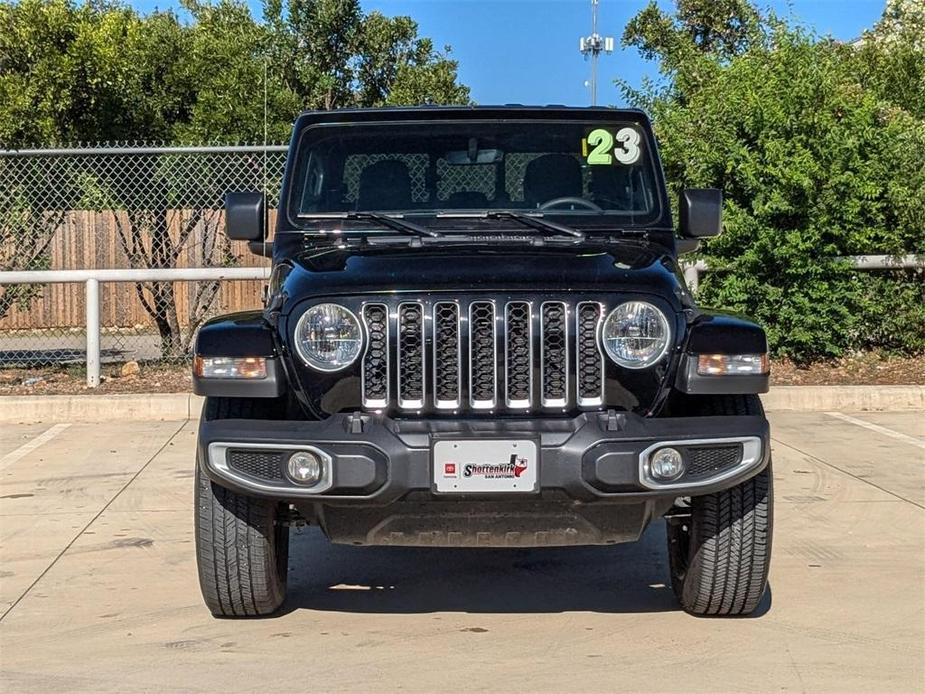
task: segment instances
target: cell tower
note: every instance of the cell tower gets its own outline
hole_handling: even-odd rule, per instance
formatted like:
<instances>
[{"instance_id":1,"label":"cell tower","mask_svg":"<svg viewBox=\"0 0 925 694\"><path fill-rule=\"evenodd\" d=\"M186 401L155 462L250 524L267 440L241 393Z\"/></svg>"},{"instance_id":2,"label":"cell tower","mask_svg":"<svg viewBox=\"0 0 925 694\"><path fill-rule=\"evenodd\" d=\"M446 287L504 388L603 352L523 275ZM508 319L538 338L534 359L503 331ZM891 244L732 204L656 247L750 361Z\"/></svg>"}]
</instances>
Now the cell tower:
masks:
<instances>
[{"instance_id":1,"label":"cell tower","mask_svg":"<svg viewBox=\"0 0 925 694\"><path fill-rule=\"evenodd\" d=\"M597 30L599 0L591 0L592 10L592 32L589 36L580 38L580 51L585 58L590 58L591 64L591 77L589 85L591 92L591 106L597 105L597 63L600 53L604 52L608 54L612 53L614 49L614 37L602 37Z\"/></svg>"}]
</instances>

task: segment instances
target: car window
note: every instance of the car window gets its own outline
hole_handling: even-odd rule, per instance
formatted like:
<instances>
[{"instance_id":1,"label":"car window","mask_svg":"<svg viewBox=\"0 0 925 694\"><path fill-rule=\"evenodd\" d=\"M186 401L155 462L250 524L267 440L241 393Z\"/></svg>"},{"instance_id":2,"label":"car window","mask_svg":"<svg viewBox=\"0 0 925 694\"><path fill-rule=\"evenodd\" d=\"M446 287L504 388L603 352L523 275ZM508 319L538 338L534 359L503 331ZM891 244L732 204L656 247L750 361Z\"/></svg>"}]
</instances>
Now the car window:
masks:
<instances>
[{"instance_id":1,"label":"car window","mask_svg":"<svg viewBox=\"0 0 925 694\"><path fill-rule=\"evenodd\" d=\"M659 201L652 154L645 133L632 123L533 122L482 122L464 121L433 123L399 122L377 124L373 123L309 127L302 136L295 168L296 216L354 211L374 211L433 214L449 210L541 209L550 214L600 212L644 218L654 216Z\"/></svg>"}]
</instances>

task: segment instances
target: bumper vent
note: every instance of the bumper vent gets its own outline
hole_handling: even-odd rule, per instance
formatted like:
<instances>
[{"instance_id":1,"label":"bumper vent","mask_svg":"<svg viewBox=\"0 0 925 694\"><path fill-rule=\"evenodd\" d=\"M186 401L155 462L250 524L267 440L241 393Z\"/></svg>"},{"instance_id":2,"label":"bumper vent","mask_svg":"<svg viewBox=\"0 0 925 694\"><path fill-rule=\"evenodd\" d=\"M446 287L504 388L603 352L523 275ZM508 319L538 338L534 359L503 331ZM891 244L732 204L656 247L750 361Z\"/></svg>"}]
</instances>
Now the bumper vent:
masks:
<instances>
[{"instance_id":1,"label":"bumper vent","mask_svg":"<svg viewBox=\"0 0 925 694\"><path fill-rule=\"evenodd\" d=\"M263 480L274 481L283 480L282 467L283 452L272 451L232 450L227 452L227 460L229 468L246 475Z\"/></svg>"},{"instance_id":2,"label":"bumper vent","mask_svg":"<svg viewBox=\"0 0 925 694\"><path fill-rule=\"evenodd\" d=\"M743 449L742 444L736 444L720 447L715 446L695 447L687 448L686 453L688 460L686 478L693 478L710 476L729 468L736 466L741 461Z\"/></svg>"},{"instance_id":3,"label":"bumper vent","mask_svg":"<svg viewBox=\"0 0 925 694\"><path fill-rule=\"evenodd\" d=\"M505 303L492 300L460 298L456 300L368 303L361 310L368 340L362 363L363 406L368 409L434 410L453 411L507 410L513 413L574 408L600 408L604 403L605 362L598 343L604 308L599 302L509 300Z\"/></svg>"}]
</instances>

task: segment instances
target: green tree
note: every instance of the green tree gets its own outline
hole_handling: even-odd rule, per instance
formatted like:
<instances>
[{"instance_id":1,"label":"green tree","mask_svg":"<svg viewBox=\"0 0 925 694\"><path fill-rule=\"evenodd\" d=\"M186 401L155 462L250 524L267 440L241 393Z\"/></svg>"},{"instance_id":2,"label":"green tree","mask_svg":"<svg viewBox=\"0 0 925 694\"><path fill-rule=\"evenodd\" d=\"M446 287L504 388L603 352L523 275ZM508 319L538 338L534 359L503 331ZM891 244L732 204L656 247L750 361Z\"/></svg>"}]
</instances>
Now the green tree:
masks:
<instances>
[{"instance_id":1,"label":"green tree","mask_svg":"<svg viewBox=\"0 0 925 694\"><path fill-rule=\"evenodd\" d=\"M265 0L263 20L255 20L244 0L183 0L191 21L184 23L172 12L139 13L117 2L76 3L71 0L0 0L0 51L0 147L123 140L197 141L230 143L262 140L265 114L270 138L284 141L299 110L415 103L469 103L469 89L457 81L457 63L419 34L417 25L410 17L387 17L377 12L364 14L357 0Z\"/></svg>"},{"instance_id":2,"label":"green tree","mask_svg":"<svg viewBox=\"0 0 925 694\"><path fill-rule=\"evenodd\" d=\"M66 0L24 0L14 4L0 3L0 64L0 147L134 139L170 139L175 123L188 119L195 90L195 77L186 70L182 59L189 49L188 32L173 13L156 12L144 18L128 7L116 5L76 5Z\"/></svg>"},{"instance_id":3,"label":"green tree","mask_svg":"<svg viewBox=\"0 0 925 694\"><path fill-rule=\"evenodd\" d=\"M183 60L187 70L195 76L197 87L191 102L189 118L174 127L174 140L202 143L240 143L261 141L264 134L264 119L266 115L268 141L281 142L287 138L294 115L300 111L302 104L298 94L283 79L280 66L273 62L268 52L271 43L268 28L255 20L246 4L225 0L211 5L188 0L183 4L193 17L188 29L190 50ZM263 106L266 97L266 114Z\"/></svg>"},{"instance_id":4,"label":"green tree","mask_svg":"<svg viewBox=\"0 0 925 694\"><path fill-rule=\"evenodd\" d=\"M679 0L677 12L668 13L651 4L629 24L623 42L658 60L662 78L634 90L623 84L627 99L651 111L672 187L715 186L724 190L724 235L705 244L703 253L711 266L722 269L705 275L700 291L705 302L750 314L766 324L774 351L801 360L840 355L851 349L877 347L914 352L925 350L925 305L920 274L896 272L885 278L854 272L832 258L856 254L925 253L925 129L920 113L921 68L925 54L911 42L880 39L881 24L859 45L846 45L813 35L774 16L763 16L746 1ZM921 39L921 29L906 21L902 29ZM901 73L892 69L897 63L907 66Z\"/></svg>"},{"instance_id":5,"label":"green tree","mask_svg":"<svg viewBox=\"0 0 925 694\"><path fill-rule=\"evenodd\" d=\"M888 0L885 12L879 22L855 43L858 72L857 78L864 87L875 91L880 98L907 111L919 120L925 120L925 17L925 0Z\"/></svg>"},{"instance_id":6,"label":"green tree","mask_svg":"<svg viewBox=\"0 0 925 694\"><path fill-rule=\"evenodd\" d=\"M355 70L358 83L357 103L362 106L409 105L426 103L459 104L469 103L469 89L457 82L457 62L448 58L451 50L447 45L442 53L436 51L431 40L417 37L417 24L408 17L389 18L374 11L364 19L360 36L363 48Z\"/></svg>"},{"instance_id":7,"label":"green tree","mask_svg":"<svg viewBox=\"0 0 925 694\"><path fill-rule=\"evenodd\" d=\"M300 110L389 104L469 102L469 90L457 81L456 62L435 49L410 18L363 13L357 0L266 0L262 21L254 18L244 0L183 0L191 20L183 22L171 11L142 15L120 2L75 2L71 0L0 0L0 144L0 148L127 140L232 143L285 140ZM216 218L218 173L202 170L199 180L182 180L169 158L153 156L142 159L132 181L108 168L55 166L63 186L49 186L40 171L0 192L0 269L35 269L47 264L47 249L66 212L76 204L114 211L120 246L133 267L173 268L197 225ZM188 346L180 330L172 283L139 283L136 294L160 332L163 356L180 356ZM16 301L28 300L29 289L16 288L0 294L0 316ZM209 232L204 238L219 251L201 255L229 261L228 241ZM0 180L14 180L12 164L0 160ZM179 209L186 211L176 238L169 233ZM190 320L194 326L208 308L203 300ZM214 296L216 287L203 282L199 295Z\"/></svg>"},{"instance_id":8,"label":"green tree","mask_svg":"<svg viewBox=\"0 0 925 694\"><path fill-rule=\"evenodd\" d=\"M0 147L129 139L170 139L175 124L189 117L195 83L181 60L190 48L188 33L172 13L156 13L144 18L128 8L115 5L75 5L64 0L27 0L14 4L0 4L0 24L9 29L0 34ZM87 177L75 159L31 159L4 158L0 175L5 182L0 198L0 266L4 269L39 269L48 265L47 249L69 210L80 206ZM166 354L175 354L179 331L172 302L162 300L173 292L171 284L138 285L138 295L160 330ZM146 249L148 254L127 253L130 262L135 268L147 260L152 267L170 267L162 250L169 241L168 233L152 234L153 243L146 247L141 241L144 229L135 226L127 233L135 248ZM7 287L0 298L0 316L15 300L26 301L35 294L32 287ZM125 201L125 181L117 181L108 196Z\"/></svg>"}]
</instances>

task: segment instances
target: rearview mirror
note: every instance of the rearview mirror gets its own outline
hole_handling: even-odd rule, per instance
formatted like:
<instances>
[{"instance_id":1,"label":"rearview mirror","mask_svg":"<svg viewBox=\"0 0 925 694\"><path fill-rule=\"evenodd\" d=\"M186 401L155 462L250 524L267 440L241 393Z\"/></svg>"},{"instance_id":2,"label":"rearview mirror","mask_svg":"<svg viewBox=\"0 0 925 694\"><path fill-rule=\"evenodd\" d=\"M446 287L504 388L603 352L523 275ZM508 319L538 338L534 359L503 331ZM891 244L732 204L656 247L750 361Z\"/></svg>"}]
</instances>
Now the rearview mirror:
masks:
<instances>
[{"instance_id":1,"label":"rearview mirror","mask_svg":"<svg viewBox=\"0 0 925 694\"><path fill-rule=\"evenodd\" d=\"M479 149L474 151L450 151L445 153L444 158L448 164L455 165L488 164L501 162L503 159L503 152L498 149Z\"/></svg>"},{"instance_id":2,"label":"rearview mirror","mask_svg":"<svg viewBox=\"0 0 925 694\"><path fill-rule=\"evenodd\" d=\"M721 233L721 226L722 192L718 189L686 189L680 193L679 208L680 232L683 237L694 238L715 237Z\"/></svg>"},{"instance_id":3,"label":"rearview mirror","mask_svg":"<svg viewBox=\"0 0 925 694\"><path fill-rule=\"evenodd\" d=\"M225 199L226 221L226 234L230 240L255 241L262 241L265 237L264 195L259 192L251 191L247 192L233 192L227 193Z\"/></svg>"}]
</instances>

